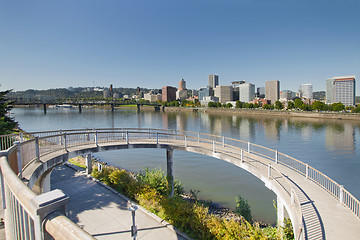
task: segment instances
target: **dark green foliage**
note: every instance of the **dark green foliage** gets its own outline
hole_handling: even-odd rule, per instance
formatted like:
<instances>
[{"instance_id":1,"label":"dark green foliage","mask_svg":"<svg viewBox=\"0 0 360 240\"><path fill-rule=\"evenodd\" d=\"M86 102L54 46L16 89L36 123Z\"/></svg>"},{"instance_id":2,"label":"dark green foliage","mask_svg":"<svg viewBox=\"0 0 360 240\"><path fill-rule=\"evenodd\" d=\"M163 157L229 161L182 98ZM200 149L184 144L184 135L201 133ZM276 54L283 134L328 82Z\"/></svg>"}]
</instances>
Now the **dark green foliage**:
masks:
<instances>
[{"instance_id":1,"label":"dark green foliage","mask_svg":"<svg viewBox=\"0 0 360 240\"><path fill-rule=\"evenodd\" d=\"M331 104L330 109L332 111L341 111L345 110L345 107L342 103L338 102L340 103L335 103Z\"/></svg>"},{"instance_id":2,"label":"dark green foliage","mask_svg":"<svg viewBox=\"0 0 360 240\"><path fill-rule=\"evenodd\" d=\"M0 91L0 135L8 134L12 133L17 124L13 118L11 118L9 114L11 109L13 108L11 104L13 103L7 98L7 96L11 91L12 90L8 90L6 91Z\"/></svg>"},{"instance_id":3,"label":"dark green foliage","mask_svg":"<svg viewBox=\"0 0 360 240\"><path fill-rule=\"evenodd\" d=\"M275 107L274 105L275 109L276 109L280 110L284 108L281 102L280 101L276 101L275 103Z\"/></svg>"},{"instance_id":4,"label":"dark green foliage","mask_svg":"<svg viewBox=\"0 0 360 240\"><path fill-rule=\"evenodd\" d=\"M236 102L236 106L234 107L238 108L242 108L242 102L238 100Z\"/></svg>"},{"instance_id":5,"label":"dark green foliage","mask_svg":"<svg viewBox=\"0 0 360 240\"><path fill-rule=\"evenodd\" d=\"M239 214L240 215L245 218L245 220L251 223L252 223L252 218L250 205L249 205L247 200L243 198L239 195L236 199L236 208L235 212Z\"/></svg>"},{"instance_id":6,"label":"dark green foliage","mask_svg":"<svg viewBox=\"0 0 360 240\"><path fill-rule=\"evenodd\" d=\"M274 109L274 106L273 105L265 104L264 103L263 109L267 109L270 110Z\"/></svg>"},{"instance_id":7,"label":"dark green foliage","mask_svg":"<svg viewBox=\"0 0 360 240\"><path fill-rule=\"evenodd\" d=\"M232 108L234 106L230 103L227 103L226 106L226 108Z\"/></svg>"},{"instance_id":8,"label":"dark green foliage","mask_svg":"<svg viewBox=\"0 0 360 240\"><path fill-rule=\"evenodd\" d=\"M290 101L288 103L287 109L293 109L294 107L294 102Z\"/></svg>"},{"instance_id":9,"label":"dark green foliage","mask_svg":"<svg viewBox=\"0 0 360 240\"><path fill-rule=\"evenodd\" d=\"M314 110L323 111L325 108L325 103L319 101L315 101L311 106L312 110Z\"/></svg>"},{"instance_id":10,"label":"dark green foliage","mask_svg":"<svg viewBox=\"0 0 360 240\"><path fill-rule=\"evenodd\" d=\"M297 98L297 99L294 100L294 108L299 109L300 109L303 104L304 104L302 100Z\"/></svg>"}]
</instances>

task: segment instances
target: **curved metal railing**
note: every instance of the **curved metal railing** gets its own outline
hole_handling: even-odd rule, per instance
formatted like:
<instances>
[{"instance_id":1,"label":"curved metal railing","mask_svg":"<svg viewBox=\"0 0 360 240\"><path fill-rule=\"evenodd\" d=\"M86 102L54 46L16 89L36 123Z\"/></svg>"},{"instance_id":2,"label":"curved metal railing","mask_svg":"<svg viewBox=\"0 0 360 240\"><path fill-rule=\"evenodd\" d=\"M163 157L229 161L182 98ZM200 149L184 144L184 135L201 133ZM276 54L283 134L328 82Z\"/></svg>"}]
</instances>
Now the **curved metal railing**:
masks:
<instances>
[{"instance_id":1,"label":"curved metal railing","mask_svg":"<svg viewBox=\"0 0 360 240\"><path fill-rule=\"evenodd\" d=\"M152 143L181 141L186 146L190 144L207 144L208 151L237 154L242 162L252 154L254 154L266 159L271 163L280 164L303 175L320 186L347 207L360 219L359 201L340 185L326 175L311 167L307 164L280 152L252 143L240 140L217 135L194 132L174 130L134 128L116 128L108 129L104 128L102 129L83 129L37 132L15 135L1 136L1 142L12 143L16 140L20 140L20 142L15 144L18 153L17 164L9 160L9 163L14 172L21 176L22 171L31 163L51 153L81 146L99 144L106 144L116 142L122 142L126 143L139 141ZM292 183L280 172L273 165L259 161L258 168L268 172L268 177L276 181L284 189L291 199L292 206L296 208L299 223L303 223L300 203L299 199L292 187ZM303 233L302 228L298 232ZM248 164L255 164L249 161Z\"/></svg>"}]
</instances>

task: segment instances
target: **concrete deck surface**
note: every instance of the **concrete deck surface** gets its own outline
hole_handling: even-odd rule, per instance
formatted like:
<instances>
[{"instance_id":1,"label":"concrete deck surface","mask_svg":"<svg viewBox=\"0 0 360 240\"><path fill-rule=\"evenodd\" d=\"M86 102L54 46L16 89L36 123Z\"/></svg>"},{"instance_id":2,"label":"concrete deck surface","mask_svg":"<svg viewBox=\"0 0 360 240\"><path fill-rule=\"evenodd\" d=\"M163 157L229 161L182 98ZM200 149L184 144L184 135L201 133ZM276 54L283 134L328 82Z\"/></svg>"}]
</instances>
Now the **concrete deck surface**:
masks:
<instances>
[{"instance_id":1,"label":"concrete deck surface","mask_svg":"<svg viewBox=\"0 0 360 240\"><path fill-rule=\"evenodd\" d=\"M51 189L61 189L64 193L70 197L70 201L67 207L68 217L77 224L96 238L101 240L110 239L132 239L130 230L132 223L132 218L131 213L128 209L129 203L124 199L95 181L87 177L85 173L79 172L65 165L61 165L53 170L51 176ZM136 210L136 223L138 230L137 239L145 240L158 239L170 240L174 239L186 239L166 225L140 209Z\"/></svg>"}]
</instances>

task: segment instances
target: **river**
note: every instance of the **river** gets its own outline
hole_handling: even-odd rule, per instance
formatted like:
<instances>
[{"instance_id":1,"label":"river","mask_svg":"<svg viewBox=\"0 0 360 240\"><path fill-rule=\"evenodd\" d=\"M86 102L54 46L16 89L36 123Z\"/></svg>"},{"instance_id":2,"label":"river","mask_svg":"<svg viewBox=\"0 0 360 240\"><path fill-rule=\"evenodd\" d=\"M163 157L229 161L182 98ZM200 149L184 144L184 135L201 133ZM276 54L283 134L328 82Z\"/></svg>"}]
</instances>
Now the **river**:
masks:
<instances>
[{"instance_id":1,"label":"river","mask_svg":"<svg viewBox=\"0 0 360 240\"><path fill-rule=\"evenodd\" d=\"M216 134L248 141L277 150L305 162L319 170L341 184L352 193L355 197L360 198L360 145L360 122L355 121L277 117L238 115L210 114L199 112L156 112L149 110L142 110L138 113L136 108L128 108L116 109L113 113L106 109L91 109L83 108L82 114L76 109L49 109L45 115L41 108L15 108L11 112L22 129L26 131L39 131L82 128L98 128L125 127L176 129L180 130ZM235 197L239 195L247 199L251 207L255 219L262 222L275 224L276 220L276 214L273 203L277 196L265 187L264 183L244 170L223 161L206 156L180 151L174 151L174 175L187 189L199 190L198 198L209 199L222 205L234 209L235 207ZM141 150L123 150L97 153L94 155L109 164L137 172L145 167L155 168L160 167L166 171L166 164L165 151L160 149L143 149Z\"/></svg>"}]
</instances>

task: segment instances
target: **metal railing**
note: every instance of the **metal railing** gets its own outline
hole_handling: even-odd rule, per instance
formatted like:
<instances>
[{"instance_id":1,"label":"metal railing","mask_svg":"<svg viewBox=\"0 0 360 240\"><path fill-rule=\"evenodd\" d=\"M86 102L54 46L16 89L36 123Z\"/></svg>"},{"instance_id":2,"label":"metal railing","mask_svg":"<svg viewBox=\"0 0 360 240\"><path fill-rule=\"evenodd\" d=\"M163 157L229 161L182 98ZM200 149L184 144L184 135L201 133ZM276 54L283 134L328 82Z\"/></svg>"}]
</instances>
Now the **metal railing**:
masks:
<instances>
[{"instance_id":1,"label":"metal railing","mask_svg":"<svg viewBox=\"0 0 360 240\"><path fill-rule=\"evenodd\" d=\"M15 158L18 164L15 169L23 164L25 165L29 159L33 157L35 139L31 139L21 144L18 142L8 149L0 152L0 173L2 196L2 206L5 212L5 229L7 239L31 240L52 239L66 239L70 240L74 239L93 240L94 238L66 217L65 208L69 198L59 190L55 190L39 195L35 193L25 184L20 180L21 172L21 166L18 176L10 165ZM60 232L61 238L58 237Z\"/></svg>"},{"instance_id":2,"label":"metal railing","mask_svg":"<svg viewBox=\"0 0 360 240\"><path fill-rule=\"evenodd\" d=\"M334 197L351 210L356 216L360 218L360 212L359 208L360 202L347 191L339 184L321 172L315 169L307 164L287 155L271 149L252 143L236 139L210 134L194 132L174 130L156 129L132 128L116 128L112 129L85 129L67 130L40 132L36 132L27 134L28 140L37 136L42 139L50 139L57 136L59 137L65 135L69 138L66 140L72 143L68 146L87 144L91 144L96 141L96 136L98 134L97 143L108 143L112 141L126 141L126 133L131 135L129 138L135 139L147 136L149 140L156 138L156 133L158 138L164 140L165 136L173 135L173 139L179 139L179 136L186 136L189 141L196 141L206 143L212 142L215 148L220 147L225 145L239 148L243 150L266 158L276 163L287 167L301 174L314 182L330 193ZM69 136L75 136L81 134L86 134L90 135L90 138L83 137L82 139L74 139ZM59 146L57 142L49 152Z\"/></svg>"},{"instance_id":3,"label":"metal railing","mask_svg":"<svg viewBox=\"0 0 360 240\"><path fill-rule=\"evenodd\" d=\"M13 135L4 137L3 143L14 141L8 139L20 139L20 142L15 144L17 156L17 164L10 164L13 171L20 176L22 171L31 163L49 154L59 151L68 151L72 148L83 147L87 145L111 144L143 142L152 144L171 143L181 145L185 147L191 146L195 147L200 145L210 151L218 153L235 155L241 163L245 162L258 168L266 176L277 182L285 191L291 199L292 206L294 206L297 212L297 216L302 216L300 202L294 190L292 184L283 174L277 170L276 165L280 164L290 169L295 171L319 185L348 208L360 219L359 201L340 185L324 174L304 163L283 153L252 143L236 139L211 134L174 130L135 128L114 128L112 129L84 129L36 132L28 133L21 135ZM254 160L251 155L259 156L261 160ZM302 223L302 218L299 218L297 222ZM14 147L10 148L14 153ZM297 231L303 232L303 229Z\"/></svg>"}]
</instances>

